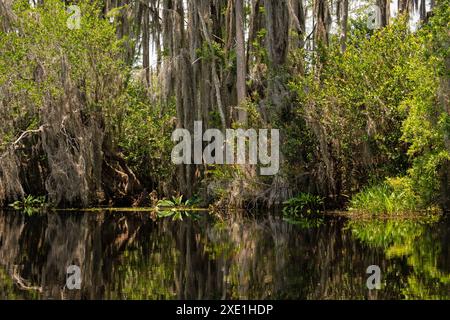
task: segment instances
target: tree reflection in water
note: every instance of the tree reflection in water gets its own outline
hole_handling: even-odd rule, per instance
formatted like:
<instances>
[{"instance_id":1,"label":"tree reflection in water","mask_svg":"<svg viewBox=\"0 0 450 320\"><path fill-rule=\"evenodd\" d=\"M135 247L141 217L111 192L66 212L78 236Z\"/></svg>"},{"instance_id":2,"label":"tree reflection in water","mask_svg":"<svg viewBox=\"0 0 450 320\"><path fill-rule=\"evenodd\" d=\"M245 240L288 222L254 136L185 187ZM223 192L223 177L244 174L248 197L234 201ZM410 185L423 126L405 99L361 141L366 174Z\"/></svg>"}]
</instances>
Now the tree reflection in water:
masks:
<instances>
[{"instance_id":1,"label":"tree reflection in water","mask_svg":"<svg viewBox=\"0 0 450 320\"><path fill-rule=\"evenodd\" d=\"M450 299L450 254L449 250L450 244L450 231L448 223L437 223L435 217L421 220L390 220L380 221L376 220L368 221L352 221L347 224L355 237L371 247L383 248L387 259L404 261L405 271L400 283L399 290L404 299ZM393 275L396 270L388 270Z\"/></svg>"},{"instance_id":2,"label":"tree reflection in water","mask_svg":"<svg viewBox=\"0 0 450 320\"><path fill-rule=\"evenodd\" d=\"M343 218L331 218L315 227L304 228L287 223L278 217L248 218L238 215L226 221L219 221L207 215L197 220L173 221L169 219L153 221L148 213L73 213L42 213L31 216L9 211L0 213L0 298L7 299L251 299L386 299L413 298L449 298L450 254L448 248L450 230L448 221L430 224L406 222L375 222L371 221L349 222ZM383 290L370 293L366 287L366 267L376 264L383 270ZM82 271L82 290L70 291L65 288L66 267L70 265L79 265Z\"/></svg>"}]
</instances>

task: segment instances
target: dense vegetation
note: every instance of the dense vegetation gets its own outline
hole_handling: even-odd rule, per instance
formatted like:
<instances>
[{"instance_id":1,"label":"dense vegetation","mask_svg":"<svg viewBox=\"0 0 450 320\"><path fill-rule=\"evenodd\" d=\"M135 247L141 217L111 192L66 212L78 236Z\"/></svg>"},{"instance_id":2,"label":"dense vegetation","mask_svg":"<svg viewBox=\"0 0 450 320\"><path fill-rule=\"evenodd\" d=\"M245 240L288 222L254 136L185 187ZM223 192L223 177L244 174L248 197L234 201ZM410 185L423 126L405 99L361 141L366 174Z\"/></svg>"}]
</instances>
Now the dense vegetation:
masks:
<instances>
[{"instance_id":1,"label":"dense vegetation","mask_svg":"<svg viewBox=\"0 0 450 320\"><path fill-rule=\"evenodd\" d=\"M294 210L311 207L301 199L316 199L321 207L367 210L377 213L396 213L450 207L450 134L449 77L450 5L448 0L428 2L399 0L396 18L390 16L389 1L305 0L145 0L66 1L54 0L5 0L0 3L0 157L0 206L41 196L54 206L132 205L147 206L162 198L201 198L204 204L214 203L219 206L274 206L293 198ZM208 128L278 128L281 133L282 166L279 174L273 177L262 177L255 166L171 165L171 135L176 127L194 131L194 121L202 121ZM380 29L369 28L366 7L376 2L381 9ZM80 8L80 28L69 28L68 23L73 17L66 7L75 4ZM420 21L413 27L412 18Z\"/></svg>"}]
</instances>

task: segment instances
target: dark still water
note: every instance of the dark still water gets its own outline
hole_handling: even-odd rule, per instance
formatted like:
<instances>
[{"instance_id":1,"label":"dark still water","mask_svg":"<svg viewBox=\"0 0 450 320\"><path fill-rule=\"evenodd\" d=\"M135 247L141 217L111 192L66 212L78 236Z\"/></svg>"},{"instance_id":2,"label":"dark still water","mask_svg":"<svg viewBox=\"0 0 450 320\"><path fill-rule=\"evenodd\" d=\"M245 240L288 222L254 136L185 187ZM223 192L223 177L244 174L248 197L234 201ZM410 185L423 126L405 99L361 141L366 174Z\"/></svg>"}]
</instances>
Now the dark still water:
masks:
<instances>
[{"instance_id":1,"label":"dark still water","mask_svg":"<svg viewBox=\"0 0 450 320\"><path fill-rule=\"evenodd\" d=\"M186 218L181 221L174 221L170 218L153 221L148 213L86 213L76 212L27 214L13 211L0 211L0 299L450 299L450 221L444 218L426 222L406 220L376 221L352 221L342 218L328 218L322 221L302 221L297 224L288 223L277 217L258 218L240 217L222 221L204 214L194 220ZM381 268L382 289L369 291L366 282L369 276L365 271L372 264ZM71 265L80 266L81 290L70 290L66 287L67 269Z\"/></svg>"}]
</instances>

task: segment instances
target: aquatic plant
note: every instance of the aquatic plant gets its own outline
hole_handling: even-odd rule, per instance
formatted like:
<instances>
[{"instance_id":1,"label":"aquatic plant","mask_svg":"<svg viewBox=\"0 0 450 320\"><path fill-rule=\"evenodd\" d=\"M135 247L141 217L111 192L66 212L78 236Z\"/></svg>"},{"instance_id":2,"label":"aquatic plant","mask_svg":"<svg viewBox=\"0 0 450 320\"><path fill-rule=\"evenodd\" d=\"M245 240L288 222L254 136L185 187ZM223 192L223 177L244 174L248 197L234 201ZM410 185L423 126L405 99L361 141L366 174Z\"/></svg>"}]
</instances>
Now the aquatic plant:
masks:
<instances>
[{"instance_id":1,"label":"aquatic plant","mask_svg":"<svg viewBox=\"0 0 450 320\"><path fill-rule=\"evenodd\" d=\"M319 213L322 209L324 204L324 199L319 196L315 196L308 193L302 193L296 197L292 198L287 201L283 203L283 214L285 217L306 216L310 216L315 213Z\"/></svg>"},{"instance_id":2,"label":"aquatic plant","mask_svg":"<svg viewBox=\"0 0 450 320\"><path fill-rule=\"evenodd\" d=\"M172 199L168 199L160 200L157 205L156 209L158 218L166 218L171 217L174 221L178 220L181 221L185 218L198 219L198 213L195 212L201 209L195 208L201 201L198 197L194 197L183 202L183 196L178 197L172 197Z\"/></svg>"},{"instance_id":3,"label":"aquatic plant","mask_svg":"<svg viewBox=\"0 0 450 320\"><path fill-rule=\"evenodd\" d=\"M199 215L198 212L192 211L182 211L174 209L173 210L169 210L161 211L157 213L157 217L161 219L168 218L172 218L173 221L183 221L185 218L195 220L199 219Z\"/></svg>"},{"instance_id":4,"label":"aquatic plant","mask_svg":"<svg viewBox=\"0 0 450 320\"><path fill-rule=\"evenodd\" d=\"M25 212L26 214L31 215L43 208L47 206L47 204L46 197L44 196L35 197L31 195L26 196L28 197L23 198L23 200L18 200L13 203L12 202L9 206L15 209L16 210L21 210Z\"/></svg>"},{"instance_id":5,"label":"aquatic plant","mask_svg":"<svg viewBox=\"0 0 450 320\"><path fill-rule=\"evenodd\" d=\"M303 193L283 203L283 213L284 221L302 228L305 229L318 227L323 224L323 218L316 215L323 209L324 201L323 197L315 196L307 193Z\"/></svg>"},{"instance_id":6,"label":"aquatic plant","mask_svg":"<svg viewBox=\"0 0 450 320\"><path fill-rule=\"evenodd\" d=\"M183 196L178 196L180 197L172 197L171 199L167 199L161 200L157 203L157 208L177 208L175 207L182 208L191 208L199 204L201 201L198 197L194 197L185 201L183 201Z\"/></svg>"}]
</instances>

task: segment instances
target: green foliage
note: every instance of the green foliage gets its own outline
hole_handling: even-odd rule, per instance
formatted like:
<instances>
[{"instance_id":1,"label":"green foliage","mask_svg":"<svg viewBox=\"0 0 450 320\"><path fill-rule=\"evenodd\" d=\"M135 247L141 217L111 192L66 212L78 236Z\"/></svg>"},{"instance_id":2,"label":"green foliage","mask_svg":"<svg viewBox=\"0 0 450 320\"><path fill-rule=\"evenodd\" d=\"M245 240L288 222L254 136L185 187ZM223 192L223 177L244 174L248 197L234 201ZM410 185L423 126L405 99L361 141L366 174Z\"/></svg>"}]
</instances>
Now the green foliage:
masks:
<instances>
[{"instance_id":1,"label":"green foliage","mask_svg":"<svg viewBox=\"0 0 450 320\"><path fill-rule=\"evenodd\" d=\"M289 200L283 203L283 213L285 217L289 217L310 216L314 214L319 213L323 208L324 203L324 199L320 196L316 196L306 193L302 193L296 197Z\"/></svg>"},{"instance_id":2,"label":"green foliage","mask_svg":"<svg viewBox=\"0 0 450 320\"><path fill-rule=\"evenodd\" d=\"M357 46L360 39L366 37L372 37L376 30L369 28L367 22L369 18L368 13L363 13L354 18L350 18L350 24L349 22L350 27L348 31L348 42L352 45Z\"/></svg>"},{"instance_id":3,"label":"green foliage","mask_svg":"<svg viewBox=\"0 0 450 320\"><path fill-rule=\"evenodd\" d=\"M449 90L441 86L441 78L448 80L450 72L448 62L450 50L450 40L448 33L450 26L450 6L448 2L442 2L435 11L432 19L419 33L422 44L420 58L410 60L411 67L407 77L412 83L413 90L402 103L401 108L409 114L403 123L403 134L402 139L410 145L408 152L413 164L408 172L413 182L414 189L421 195L422 201L428 204L434 204L438 202L440 191L439 175L441 170L447 170L444 164L450 160L450 150L448 146L450 117L441 98L449 93L441 90Z\"/></svg>"},{"instance_id":4,"label":"green foliage","mask_svg":"<svg viewBox=\"0 0 450 320\"><path fill-rule=\"evenodd\" d=\"M312 229L317 228L323 225L324 225L325 222L323 218L315 217L284 217L284 221L301 229Z\"/></svg>"},{"instance_id":5,"label":"green foliage","mask_svg":"<svg viewBox=\"0 0 450 320\"><path fill-rule=\"evenodd\" d=\"M100 2L84 0L76 2L81 11L81 28L72 30L66 26L69 15L63 2L56 0L49 0L38 6L31 6L27 0L16 0L13 5L17 19L13 27L17 32L0 32L0 91L6 93L3 103L6 109L4 125L0 126L0 148L4 149L25 130L36 129L43 124L42 115L50 112L53 104L60 103L65 94L65 81L69 80L79 91L81 105L79 110L86 122L92 119L99 119L106 134L105 144L111 144L112 149L120 148L129 166L148 189L164 189L165 184L170 184L174 172L170 157L173 145L170 139L175 123L175 105L172 100L165 103L153 103L150 99L146 88L132 80L129 69L124 60L124 39L117 40L116 25L102 15ZM119 7L108 15L116 15ZM42 79L36 78L39 73L43 74ZM67 62L63 68L63 61Z\"/></svg>"},{"instance_id":6,"label":"green foliage","mask_svg":"<svg viewBox=\"0 0 450 320\"><path fill-rule=\"evenodd\" d=\"M337 36L330 35L330 47L321 44L313 53L303 50L290 50L288 63L274 73L268 61L266 45L267 29L259 28L250 48L249 100L242 107L248 111L250 127L260 128L268 125L282 129L283 168L297 178L300 173L317 180L318 188L328 184L332 190L319 190L324 194L353 194L372 181L384 181L386 177L406 176L401 187L386 183L366 189L352 199L352 208L379 213L395 213L433 206L438 200L441 187L439 177L450 158L448 143L450 132L450 116L443 106L445 95L442 79L448 78L449 34L450 11L448 1L440 1L430 21L417 32L410 32L404 17L395 20L393 24L380 30L368 30L366 16L362 14L351 21L346 52L342 54ZM111 23L108 18L118 16L124 7L112 9L105 17L97 1L82 0L77 2L81 9L81 30L70 30L66 24L69 17L64 1L49 0L38 6L32 6L28 0L15 0L14 11L17 18L11 27L16 32L0 32L0 91L6 95L1 104L5 107L5 122L0 128L0 149L4 150L24 130L36 129L43 125L41 118L44 109L60 101L64 94L63 75L73 83L83 100L83 118L100 118L107 134L122 151L128 164L148 189L167 190L174 179L175 171L170 159L173 144L170 138L176 122L175 101L165 101L149 97L149 89L133 81L124 59L124 44L128 39L117 40L116 23ZM195 54L206 63L215 62L222 76L235 73L236 52L216 36L211 43L203 42ZM217 182L216 192L221 194L223 185L243 176L236 167L209 167L205 174ZM298 100L296 107L271 112L270 84L276 81L283 93L289 80L291 92L285 92L285 101ZM293 216L307 213L313 200L299 197L286 204L284 210ZM209 127L221 127L221 122L217 111L211 111ZM263 103L268 105L264 121L257 106ZM67 69L61 67L67 59ZM169 54L166 47L161 55ZM265 6L258 6L263 14ZM39 72L46 74L40 80Z\"/></svg>"},{"instance_id":7,"label":"green foliage","mask_svg":"<svg viewBox=\"0 0 450 320\"><path fill-rule=\"evenodd\" d=\"M374 220L350 220L345 227L351 230L352 235L369 247L382 249L387 257L392 260L397 259L406 259L410 270L406 280L402 285L401 292L405 299L449 299L450 274L439 263L439 259L435 258L441 255L444 249L441 245L446 243L428 227L432 226L436 227L439 218L435 216L429 216L415 220L405 220L391 219L383 221L378 219Z\"/></svg>"},{"instance_id":8,"label":"green foliage","mask_svg":"<svg viewBox=\"0 0 450 320\"><path fill-rule=\"evenodd\" d=\"M373 220L369 221L363 220L350 220L347 224L346 228L351 230L353 236L354 236L366 245L376 248L378 247L387 248L396 244L405 242L420 237L423 231L418 222L410 221L400 221L390 220L386 221L380 220Z\"/></svg>"},{"instance_id":9,"label":"green foliage","mask_svg":"<svg viewBox=\"0 0 450 320\"><path fill-rule=\"evenodd\" d=\"M280 147L283 154L290 165L295 166L296 164L305 165L311 164L314 159L314 152L317 148L317 141L311 129L307 125L304 118L297 113L291 113L285 117L290 119L284 119L280 125L286 138Z\"/></svg>"},{"instance_id":10,"label":"green foliage","mask_svg":"<svg viewBox=\"0 0 450 320\"><path fill-rule=\"evenodd\" d=\"M418 196L414 192L409 178L404 178L400 179L389 179L384 183L366 188L352 198L350 205L350 211L367 212L373 214L397 214L411 212L420 209L420 201Z\"/></svg>"},{"instance_id":11,"label":"green foliage","mask_svg":"<svg viewBox=\"0 0 450 320\"><path fill-rule=\"evenodd\" d=\"M172 199L168 199L160 200L157 205L158 208L188 208L193 207L201 202L202 201L198 197L194 197L185 201L183 201L183 196L178 196L180 197L172 197Z\"/></svg>"},{"instance_id":12,"label":"green foliage","mask_svg":"<svg viewBox=\"0 0 450 320\"><path fill-rule=\"evenodd\" d=\"M200 217L198 213L198 212L191 211L173 210L166 210L164 211L158 212L157 216L161 219L168 218L172 218L172 221L182 221L186 219L198 220Z\"/></svg>"},{"instance_id":13,"label":"green foliage","mask_svg":"<svg viewBox=\"0 0 450 320\"><path fill-rule=\"evenodd\" d=\"M46 197L44 196L35 197L31 195L26 196L23 200L20 200L16 201L8 206L12 207L16 210L21 210L25 212L26 214L31 215L46 207L47 205Z\"/></svg>"},{"instance_id":14,"label":"green foliage","mask_svg":"<svg viewBox=\"0 0 450 320\"><path fill-rule=\"evenodd\" d=\"M8 143L22 131L36 128L41 125L40 112L48 107L49 101L60 101L63 95L64 79L70 79L82 93L87 110L92 113L102 111L109 126L115 116L117 94L120 95L121 78L125 73L126 69L121 58L123 44L116 39L115 26L105 19L99 19L100 13L98 5L85 0L77 2L81 10L81 28L72 30L67 27L68 13L63 2L55 0L44 1L41 6L31 6L28 0L15 0L13 9L17 18L11 27L15 32L0 32L0 90L5 93L6 120L0 129L0 144ZM62 70L62 61L67 61L68 68Z\"/></svg>"},{"instance_id":15,"label":"green foliage","mask_svg":"<svg viewBox=\"0 0 450 320\"><path fill-rule=\"evenodd\" d=\"M173 102L163 105L152 105L149 100L146 89L140 84L131 81L128 85L124 98L120 105L121 106L120 115L117 122L118 132L116 136L118 137L118 144L122 149L128 164L138 176L143 183L151 189L156 189L164 183L170 181L175 171L171 159L171 151L173 147L173 143L171 140L171 135L175 126L175 107Z\"/></svg>"},{"instance_id":16,"label":"green foliage","mask_svg":"<svg viewBox=\"0 0 450 320\"><path fill-rule=\"evenodd\" d=\"M306 127L312 128L313 137L320 152L311 153L305 158L309 163L322 162L329 171L327 175L327 184L342 183L339 187L342 193L352 194L370 181L383 181L386 177L405 176L409 179L407 191L393 188L388 183L366 189L353 199L351 207L370 211L390 213L433 206L438 200L440 189L439 175L444 165L450 158L450 154L445 142L449 135L449 116L439 101L443 99L440 85L442 77L448 76L448 67L445 62L449 55L449 3L441 3L429 23L416 33L410 32L404 17L397 19L392 25L376 31L368 30L364 18L351 21L348 46L345 53L340 53L339 43L335 41L321 53L320 62L308 70L305 77L299 77L291 82L291 87L297 94L300 103L297 111L299 118L306 120ZM285 147L295 151L295 142L288 138Z\"/></svg>"},{"instance_id":17,"label":"green foliage","mask_svg":"<svg viewBox=\"0 0 450 320\"><path fill-rule=\"evenodd\" d=\"M266 38L267 34L267 29L263 28L258 31L258 32L255 39L252 44L253 48L253 53L257 59L258 61L258 59L264 64L268 65L269 60L268 55L267 49L264 45L264 39Z\"/></svg>"},{"instance_id":18,"label":"green foliage","mask_svg":"<svg viewBox=\"0 0 450 320\"><path fill-rule=\"evenodd\" d=\"M412 83L408 77L411 61L418 53L421 45L414 35L409 32L403 21L397 21L392 25L374 33L370 38L363 32L354 34L355 40L350 42L345 53L341 54L339 44L333 43L323 54L319 72L316 67L308 71L306 77L300 77L291 82L291 87L297 94L300 106L297 110L300 117L304 118L312 129L320 147L320 157L314 161L328 162L331 157L337 170L332 180L341 180L344 184L342 190L351 193L359 185L363 185L370 179L378 180L386 177L405 173L407 166L406 145L402 140L401 123L406 117L406 113L400 106L406 95L412 91Z\"/></svg>"},{"instance_id":19,"label":"green foliage","mask_svg":"<svg viewBox=\"0 0 450 320\"><path fill-rule=\"evenodd\" d=\"M194 207L202 201L197 197L183 201L183 195L178 197L172 197L172 199L166 199L158 201L157 208L158 212L157 214L158 218L167 218L171 217L173 221L181 221L185 218L189 218L195 220L199 218L199 214Z\"/></svg>"},{"instance_id":20,"label":"green foliage","mask_svg":"<svg viewBox=\"0 0 450 320\"><path fill-rule=\"evenodd\" d=\"M240 108L244 109L247 113L248 117L248 121L247 128L251 128L256 130L261 128L265 128L266 127L260 113L259 112L256 104L248 99L238 108ZM234 123L232 128L236 129L243 128L242 124L238 123Z\"/></svg>"},{"instance_id":21,"label":"green foliage","mask_svg":"<svg viewBox=\"0 0 450 320\"><path fill-rule=\"evenodd\" d=\"M209 42L204 41L201 48L197 49L196 53L199 57L200 58L209 61L216 59L218 59L222 62L224 62L226 57L225 50L221 47L220 43L213 41L210 46Z\"/></svg>"}]
</instances>

